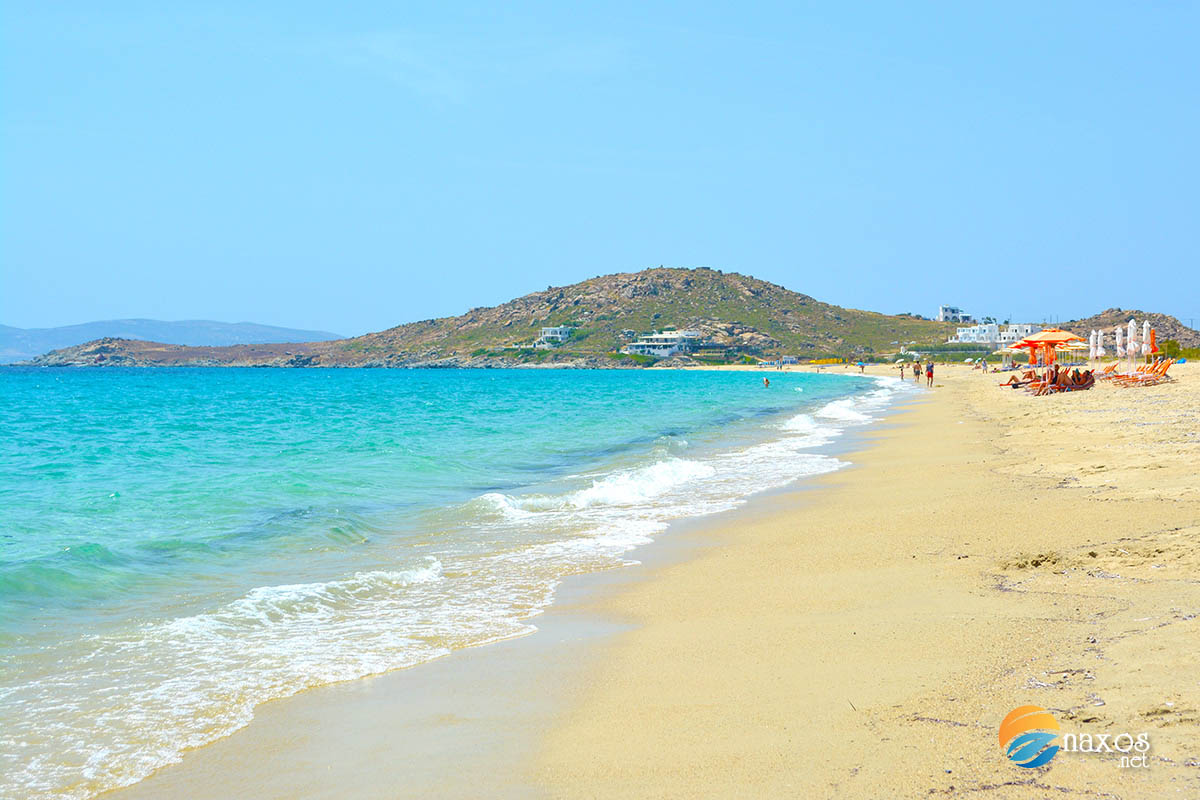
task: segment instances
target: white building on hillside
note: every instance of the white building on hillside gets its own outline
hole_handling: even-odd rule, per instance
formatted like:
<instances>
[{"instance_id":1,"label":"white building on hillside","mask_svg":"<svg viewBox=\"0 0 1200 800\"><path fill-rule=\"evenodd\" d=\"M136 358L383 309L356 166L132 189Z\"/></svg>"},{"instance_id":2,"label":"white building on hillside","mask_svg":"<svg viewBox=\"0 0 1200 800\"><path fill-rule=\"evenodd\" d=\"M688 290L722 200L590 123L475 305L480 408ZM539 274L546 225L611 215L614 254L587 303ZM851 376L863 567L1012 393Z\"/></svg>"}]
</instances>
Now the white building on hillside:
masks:
<instances>
[{"instance_id":1,"label":"white building on hillside","mask_svg":"<svg viewBox=\"0 0 1200 800\"><path fill-rule=\"evenodd\" d=\"M566 326L559 326L555 327L542 327L540 336L534 343L534 347L538 349L549 349L556 347L564 342L569 338L573 328Z\"/></svg>"},{"instance_id":2,"label":"white building on hillside","mask_svg":"<svg viewBox=\"0 0 1200 800\"><path fill-rule=\"evenodd\" d=\"M985 323L966 327L957 328L956 334L948 339L948 343L974 343L997 347L1004 346L1019 341L1035 332L1037 326L1026 323L1006 325L1004 330L1000 330L1000 326L994 323Z\"/></svg>"},{"instance_id":3,"label":"white building on hillside","mask_svg":"<svg viewBox=\"0 0 1200 800\"><path fill-rule=\"evenodd\" d=\"M969 323L974 321L972 316L960 308L948 305L940 305L936 320L943 322L956 322Z\"/></svg>"},{"instance_id":4,"label":"white building on hillside","mask_svg":"<svg viewBox=\"0 0 1200 800\"><path fill-rule=\"evenodd\" d=\"M626 354L644 355L659 358L665 358L679 353L690 352L701 340L701 332L686 330L656 332L642 336L636 341L621 348L620 352Z\"/></svg>"},{"instance_id":5,"label":"white building on hillside","mask_svg":"<svg viewBox=\"0 0 1200 800\"><path fill-rule=\"evenodd\" d=\"M1003 346L1019 341L1040 329L1039 327L1029 323L1023 323L1021 324L1010 324L1000 334L999 344Z\"/></svg>"},{"instance_id":6,"label":"white building on hillside","mask_svg":"<svg viewBox=\"0 0 1200 800\"><path fill-rule=\"evenodd\" d=\"M998 325L994 323L986 323L967 327L958 327L955 335L950 338L949 342L968 343L993 344L999 340L1000 334Z\"/></svg>"}]
</instances>

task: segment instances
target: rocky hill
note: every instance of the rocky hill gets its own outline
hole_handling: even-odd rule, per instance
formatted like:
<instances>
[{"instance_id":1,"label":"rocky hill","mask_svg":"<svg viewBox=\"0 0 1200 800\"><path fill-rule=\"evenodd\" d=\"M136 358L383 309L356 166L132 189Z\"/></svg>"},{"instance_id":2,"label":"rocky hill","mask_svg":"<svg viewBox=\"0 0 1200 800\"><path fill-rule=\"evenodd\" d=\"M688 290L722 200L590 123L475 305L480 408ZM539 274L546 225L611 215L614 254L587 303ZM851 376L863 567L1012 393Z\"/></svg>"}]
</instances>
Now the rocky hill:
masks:
<instances>
[{"instance_id":1,"label":"rocky hill","mask_svg":"<svg viewBox=\"0 0 1200 800\"><path fill-rule=\"evenodd\" d=\"M1102 329L1109 335L1107 340L1112 341L1111 335L1116 325L1126 325L1131 318L1135 319L1139 327L1139 337L1143 321L1148 319L1155 330L1158 341L1175 340L1184 348L1200 347L1200 331L1185 326L1175 317L1162 314L1116 308L1111 308L1093 316L1060 324L1061 328L1086 337L1094 329Z\"/></svg>"},{"instance_id":2,"label":"rocky hill","mask_svg":"<svg viewBox=\"0 0 1200 800\"><path fill-rule=\"evenodd\" d=\"M954 326L927 320L842 308L749 276L706 269L658 269L598 277L569 286L548 288L495 307L473 309L460 316L416 322L340 341L219 347L192 347L110 338L52 352L30 362L39 365L348 366L510 366L518 364L559 364L565 366L627 366L634 361L614 354L633 335L664 328L695 329L705 334L714 357L795 355L802 358L863 355L898 350L898 344L943 342ZM530 347L542 326L566 325L575 328L569 340L554 350L534 350Z\"/></svg>"}]
</instances>

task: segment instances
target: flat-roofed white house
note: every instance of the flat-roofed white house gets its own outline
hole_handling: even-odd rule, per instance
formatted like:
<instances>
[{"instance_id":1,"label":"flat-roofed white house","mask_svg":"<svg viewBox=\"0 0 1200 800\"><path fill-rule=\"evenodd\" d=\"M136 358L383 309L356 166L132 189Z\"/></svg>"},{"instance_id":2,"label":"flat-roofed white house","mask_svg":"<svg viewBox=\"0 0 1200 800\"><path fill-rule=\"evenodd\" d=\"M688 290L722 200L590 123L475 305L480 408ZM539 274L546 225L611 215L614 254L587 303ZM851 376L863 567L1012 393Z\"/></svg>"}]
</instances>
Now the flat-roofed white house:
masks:
<instances>
[{"instance_id":1,"label":"flat-roofed white house","mask_svg":"<svg viewBox=\"0 0 1200 800\"><path fill-rule=\"evenodd\" d=\"M621 348L620 352L626 354L644 355L660 358L665 358L680 353L689 352L700 342L702 335L697 331L686 330L682 331L666 331L647 334Z\"/></svg>"},{"instance_id":2,"label":"flat-roofed white house","mask_svg":"<svg viewBox=\"0 0 1200 800\"><path fill-rule=\"evenodd\" d=\"M1018 341L1034 333L1040 327L1027 323L1009 324L1000 334L999 344L1004 345L1010 344Z\"/></svg>"},{"instance_id":3,"label":"flat-roofed white house","mask_svg":"<svg viewBox=\"0 0 1200 800\"><path fill-rule=\"evenodd\" d=\"M539 338L535 341L533 346L537 349L550 349L559 346L569 338L574 328L567 326L554 326L552 327L542 327Z\"/></svg>"},{"instance_id":4,"label":"flat-roofed white house","mask_svg":"<svg viewBox=\"0 0 1200 800\"><path fill-rule=\"evenodd\" d=\"M1025 323L1007 325L1004 330L1000 330L1000 326L994 323L987 323L957 328L956 334L949 338L948 343L975 343L993 346L1002 346L1016 342L1034 333L1037 326Z\"/></svg>"},{"instance_id":5,"label":"flat-roofed white house","mask_svg":"<svg viewBox=\"0 0 1200 800\"><path fill-rule=\"evenodd\" d=\"M999 339L1000 334L998 325L994 323L985 323L967 327L958 327L955 334L947 341L958 343L970 343L993 344Z\"/></svg>"},{"instance_id":6,"label":"flat-roofed white house","mask_svg":"<svg viewBox=\"0 0 1200 800\"><path fill-rule=\"evenodd\" d=\"M948 305L940 305L936 320L943 322L954 322L969 323L974 321L972 316L960 308Z\"/></svg>"}]
</instances>

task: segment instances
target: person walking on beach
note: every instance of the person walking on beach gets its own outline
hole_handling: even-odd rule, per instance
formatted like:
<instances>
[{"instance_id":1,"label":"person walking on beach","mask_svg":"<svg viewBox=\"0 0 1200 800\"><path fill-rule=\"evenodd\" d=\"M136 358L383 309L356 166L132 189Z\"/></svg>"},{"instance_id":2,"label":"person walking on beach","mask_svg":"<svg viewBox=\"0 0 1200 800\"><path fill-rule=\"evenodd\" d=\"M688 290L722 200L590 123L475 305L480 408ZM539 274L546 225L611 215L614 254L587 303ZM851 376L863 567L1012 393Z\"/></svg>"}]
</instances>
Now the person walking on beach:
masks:
<instances>
[{"instance_id":1,"label":"person walking on beach","mask_svg":"<svg viewBox=\"0 0 1200 800\"><path fill-rule=\"evenodd\" d=\"M905 378L905 363L901 362L899 369L900 369L900 375L902 382Z\"/></svg>"},{"instance_id":2,"label":"person walking on beach","mask_svg":"<svg viewBox=\"0 0 1200 800\"><path fill-rule=\"evenodd\" d=\"M933 387L934 363L931 359L926 365L926 369L927 387Z\"/></svg>"}]
</instances>

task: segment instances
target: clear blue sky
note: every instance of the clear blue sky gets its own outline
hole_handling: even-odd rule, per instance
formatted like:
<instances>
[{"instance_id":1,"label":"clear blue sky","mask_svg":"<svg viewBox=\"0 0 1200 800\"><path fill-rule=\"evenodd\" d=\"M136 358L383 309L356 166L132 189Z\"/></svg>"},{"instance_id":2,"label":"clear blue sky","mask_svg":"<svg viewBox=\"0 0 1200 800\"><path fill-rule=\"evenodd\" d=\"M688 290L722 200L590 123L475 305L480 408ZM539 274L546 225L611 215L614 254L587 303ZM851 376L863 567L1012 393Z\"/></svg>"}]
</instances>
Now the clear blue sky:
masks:
<instances>
[{"instance_id":1,"label":"clear blue sky","mask_svg":"<svg viewBox=\"0 0 1200 800\"><path fill-rule=\"evenodd\" d=\"M30 328L128 316L256 321L354 334L503 301L554 284L651 266L709 266L748 273L844 306L932 314L940 301L1003 318L1070 318L1119 304L1200 319L1200 4L1186 2L645 4L341 3L24 2L8 0L3 11L0 323Z\"/></svg>"}]
</instances>

